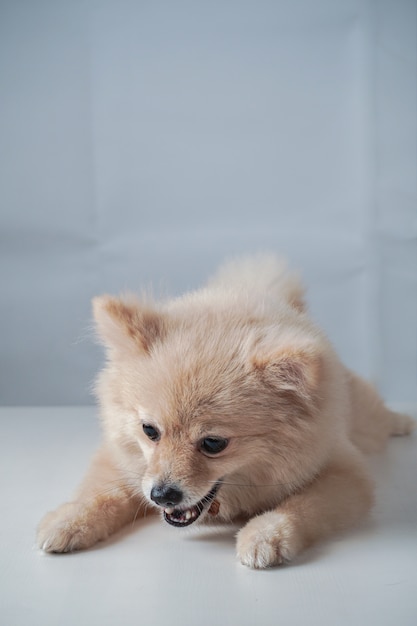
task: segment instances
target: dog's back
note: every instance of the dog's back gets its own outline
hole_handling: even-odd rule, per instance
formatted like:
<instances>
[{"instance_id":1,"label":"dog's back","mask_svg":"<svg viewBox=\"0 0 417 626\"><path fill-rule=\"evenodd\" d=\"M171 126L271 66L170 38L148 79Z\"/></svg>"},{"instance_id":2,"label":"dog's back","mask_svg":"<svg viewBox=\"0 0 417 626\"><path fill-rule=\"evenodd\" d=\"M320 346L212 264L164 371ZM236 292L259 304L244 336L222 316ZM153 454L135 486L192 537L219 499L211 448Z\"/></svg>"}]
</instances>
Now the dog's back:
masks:
<instances>
[{"instance_id":1,"label":"dog's back","mask_svg":"<svg viewBox=\"0 0 417 626\"><path fill-rule=\"evenodd\" d=\"M288 269L285 261L279 259L272 253L255 256L238 258L223 265L208 284L208 289L214 291L239 293L253 302L257 300L264 311L268 305L273 309L283 307L283 302L299 312L304 312L306 308L304 300L304 287L297 273ZM415 421L408 416L392 411L385 405L373 386L340 364L346 374L347 396L350 406L344 413L348 422L347 433L352 442L363 452L369 453L381 450L390 436L409 434L415 427Z\"/></svg>"}]
</instances>

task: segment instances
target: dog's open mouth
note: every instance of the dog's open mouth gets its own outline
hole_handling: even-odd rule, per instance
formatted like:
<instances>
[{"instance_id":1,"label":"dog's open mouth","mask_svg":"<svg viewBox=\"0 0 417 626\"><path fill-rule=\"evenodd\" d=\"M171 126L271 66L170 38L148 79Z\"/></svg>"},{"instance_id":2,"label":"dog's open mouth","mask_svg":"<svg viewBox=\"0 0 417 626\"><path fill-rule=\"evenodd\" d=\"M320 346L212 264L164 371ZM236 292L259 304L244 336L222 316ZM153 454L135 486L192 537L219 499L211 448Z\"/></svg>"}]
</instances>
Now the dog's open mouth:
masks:
<instances>
[{"instance_id":1,"label":"dog's open mouth","mask_svg":"<svg viewBox=\"0 0 417 626\"><path fill-rule=\"evenodd\" d=\"M186 509L174 508L168 508L164 509L164 520L175 527L185 527L190 525L196 521L205 510L209 510L213 504L216 495L221 484L219 480L208 493L199 501L191 507Z\"/></svg>"}]
</instances>

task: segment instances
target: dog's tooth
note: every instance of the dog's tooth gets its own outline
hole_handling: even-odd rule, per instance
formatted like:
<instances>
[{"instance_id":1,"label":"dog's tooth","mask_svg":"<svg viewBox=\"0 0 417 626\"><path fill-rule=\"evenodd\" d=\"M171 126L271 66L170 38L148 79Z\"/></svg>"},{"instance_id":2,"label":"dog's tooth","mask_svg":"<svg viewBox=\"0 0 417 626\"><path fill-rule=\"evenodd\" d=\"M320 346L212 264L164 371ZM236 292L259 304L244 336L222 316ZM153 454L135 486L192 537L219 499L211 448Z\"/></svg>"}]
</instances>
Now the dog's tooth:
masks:
<instances>
[{"instance_id":1,"label":"dog's tooth","mask_svg":"<svg viewBox=\"0 0 417 626\"><path fill-rule=\"evenodd\" d=\"M169 507L165 508L165 513L169 515L171 515L172 514L174 510L173 507Z\"/></svg>"},{"instance_id":2,"label":"dog's tooth","mask_svg":"<svg viewBox=\"0 0 417 626\"><path fill-rule=\"evenodd\" d=\"M185 516L187 520L191 519L192 516L192 512L189 510L187 510Z\"/></svg>"}]
</instances>

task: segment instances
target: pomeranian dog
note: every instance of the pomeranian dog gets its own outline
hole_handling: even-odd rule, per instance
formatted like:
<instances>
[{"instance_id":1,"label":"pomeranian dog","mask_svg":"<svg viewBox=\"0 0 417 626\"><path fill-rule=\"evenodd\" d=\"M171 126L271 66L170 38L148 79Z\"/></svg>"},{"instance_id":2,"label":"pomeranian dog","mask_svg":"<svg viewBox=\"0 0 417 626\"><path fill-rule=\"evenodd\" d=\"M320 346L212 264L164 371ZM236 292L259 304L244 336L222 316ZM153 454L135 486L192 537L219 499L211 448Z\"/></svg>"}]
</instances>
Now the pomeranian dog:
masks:
<instances>
[{"instance_id":1,"label":"pomeranian dog","mask_svg":"<svg viewBox=\"0 0 417 626\"><path fill-rule=\"evenodd\" d=\"M104 431L103 442L74 500L47 514L38 528L38 545L45 551L59 553L88 548L152 508L159 510L166 523L182 529L198 522L234 523L242 525L237 535L237 558L250 568L264 568L290 561L305 548L360 521L373 503L373 485L366 467L364 453L381 449L390 435L405 435L414 428L411 418L389 410L372 387L343 366L326 337L307 317L300 280L271 255L234 261L224 266L205 288L164 303L102 296L92 302L99 335L107 350L107 363L96 384Z\"/></svg>"}]
</instances>

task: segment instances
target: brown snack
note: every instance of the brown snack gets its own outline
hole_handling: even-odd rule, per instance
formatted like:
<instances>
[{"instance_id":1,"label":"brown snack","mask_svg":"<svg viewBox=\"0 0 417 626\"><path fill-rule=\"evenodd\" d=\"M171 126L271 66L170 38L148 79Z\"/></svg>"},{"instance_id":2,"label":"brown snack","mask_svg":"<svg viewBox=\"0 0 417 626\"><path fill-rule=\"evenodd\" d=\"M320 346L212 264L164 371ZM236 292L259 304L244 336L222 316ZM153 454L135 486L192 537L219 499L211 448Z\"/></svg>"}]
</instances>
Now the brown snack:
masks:
<instances>
[{"instance_id":1,"label":"brown snack","mask_svg":"<svg viewBox=\"0 0 417 626\"><path fill-rule=\"evenodd\" d=\"M208 508L208 513L213 516L217 515L219 511L220 507L220 503L216 500L213 500L209 509Z\"/></svg>"}]
</instances>

